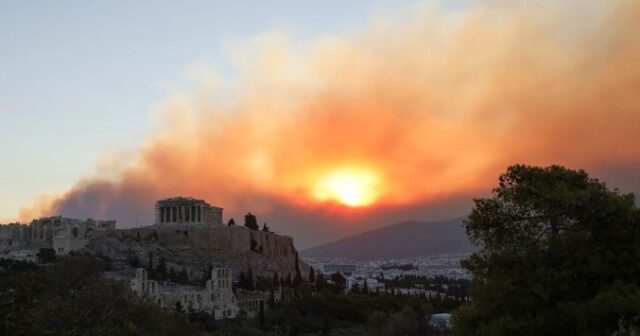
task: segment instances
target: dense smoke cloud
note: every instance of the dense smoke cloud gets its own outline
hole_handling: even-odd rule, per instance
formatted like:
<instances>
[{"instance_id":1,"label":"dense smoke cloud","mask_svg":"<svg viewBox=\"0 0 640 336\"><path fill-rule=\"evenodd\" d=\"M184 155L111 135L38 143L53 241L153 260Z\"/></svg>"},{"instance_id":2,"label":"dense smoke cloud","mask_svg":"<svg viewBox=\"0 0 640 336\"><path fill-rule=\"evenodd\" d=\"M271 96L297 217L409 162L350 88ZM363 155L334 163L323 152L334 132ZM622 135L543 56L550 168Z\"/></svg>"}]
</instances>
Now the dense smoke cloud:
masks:
<instances>
[{"instance_id":1,"label":"dense smoke cloud","mask_svg":"<svg viewBox=\"0 0 640 336\"><path fill-rule=\"evenodd\" d=\"M232 52L239 76L232 81L208 79L196 92L177 94L165 101L166 125L141 149L134 162L113 178L89 177L64 194L23 209L21 219L48 214L116 218L125 227L150 223L154 199L177 195L195 196L224 207L227 218L250 210L307 245L373 227L419 216L445 217L464 214L472 196L485 194L508 165L515 163L558 164L590 170L627 191L640 190L640 45L636 39L640 28L640 3L636 1L561 2L550 1L543 5L520 2L480 3L462 12L445 12L434 6L422 6L408 14L374 19L368 28L342 36L323 37L306 43L291 40L286 34L276 32L260 35ZM352 209L317 198L317 185L328 173L343 170L363 170L377 175L373 205Z\"/></svg>"}]
</instances>

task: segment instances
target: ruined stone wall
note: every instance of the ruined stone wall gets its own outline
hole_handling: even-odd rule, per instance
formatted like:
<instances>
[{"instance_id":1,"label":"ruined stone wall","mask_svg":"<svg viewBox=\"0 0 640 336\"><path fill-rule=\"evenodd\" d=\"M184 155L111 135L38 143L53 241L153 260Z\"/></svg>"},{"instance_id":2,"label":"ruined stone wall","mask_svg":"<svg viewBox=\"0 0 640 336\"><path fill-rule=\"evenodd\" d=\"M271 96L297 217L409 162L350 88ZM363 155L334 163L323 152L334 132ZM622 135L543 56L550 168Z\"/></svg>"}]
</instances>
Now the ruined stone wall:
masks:
<instances>
[{"instance_id":1,"label":"ruined stone wall","mask_svg":"<svg viewBox=\"0 0 640 336\"><path fill-rule=\"evenodd\" d=\"M211 263L229 266L233 271L234 279L242 272L247 273L250 267L255 276L270 277L275 273L284 278L289 274L295 275L297 252L292 238L271 232L255 231L242 226L216 226L196 224L163 224L139 228L113 231L107 234L97 235L88 243L88 248L124 264L135 256L146 266L150 257L154 265L161 257L166 260L168 265L177 269L187 268L195 278L203 276ZM308 266L300 262L300 269L304 278L308 273Z\"/></svg>"}]
</instances>

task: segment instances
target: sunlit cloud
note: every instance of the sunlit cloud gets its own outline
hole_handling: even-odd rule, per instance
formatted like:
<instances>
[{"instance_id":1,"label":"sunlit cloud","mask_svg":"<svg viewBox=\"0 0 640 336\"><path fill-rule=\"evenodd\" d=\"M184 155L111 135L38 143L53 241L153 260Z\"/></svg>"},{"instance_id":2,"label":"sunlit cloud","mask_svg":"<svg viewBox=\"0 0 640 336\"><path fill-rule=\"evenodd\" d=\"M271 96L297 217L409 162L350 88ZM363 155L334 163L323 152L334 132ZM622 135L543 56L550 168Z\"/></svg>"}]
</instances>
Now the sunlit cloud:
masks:
<instances>
[{"instance_id":1,"label":"sunlit cloud","mask_svg":"<svg viewBox=\"0 0 640 336\"><path fill-rule=\"evenodd\" d=\"M58 197L24 208L21 217L24 221L39 215L59 213L82 216L114 217L126 225L150 220L153 200L174 195L191 195L225 207L225 214L238 214L250 210L268 216L276 211L308 211L338 203L359 211L380 212L395 208L417 207L453 197L483 193L494 185L499 172L517 162L544 165L555 163L593 170L613 164L640 167L640 85L640 44L636 43L640 25L640 2L619 0L603 2L597 7L582 1L552 2L545 4L480 2L461 12L450 13L433 6L421 6L397 17L377 18L360 31L299 42L283 32L269 32L244 42L230 52L238 74L232 79L208 75L201 88L174 94L162 104L164 118L159 132L142 147L131 164L110 178L89 177ZM315 229L300 223L281 223L282 227L302 235ZM341 211L334 220L338 222L350 213Z\"/></svg>"}]
</instances>

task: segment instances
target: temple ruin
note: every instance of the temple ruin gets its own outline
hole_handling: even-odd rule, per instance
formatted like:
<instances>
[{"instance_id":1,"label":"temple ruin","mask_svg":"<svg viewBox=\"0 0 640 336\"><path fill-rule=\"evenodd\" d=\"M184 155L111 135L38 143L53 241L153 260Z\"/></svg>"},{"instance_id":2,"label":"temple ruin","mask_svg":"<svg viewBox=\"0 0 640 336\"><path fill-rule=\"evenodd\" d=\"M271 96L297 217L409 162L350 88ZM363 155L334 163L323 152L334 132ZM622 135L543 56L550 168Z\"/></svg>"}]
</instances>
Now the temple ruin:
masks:
<instances>
[{"instance_id":1,"label":"temple ruin","mask_svg":"<svg viewBox=\"0 0 640 336\"><path fill-rule=\"evenodd\" d=\"M155 224L176 224L174 223L190 224L222 225L222 213L223 209L218 207L212 206L203 200L186 197L175 197L157 201L155 207Z\"/></svg>"}]
</instances>

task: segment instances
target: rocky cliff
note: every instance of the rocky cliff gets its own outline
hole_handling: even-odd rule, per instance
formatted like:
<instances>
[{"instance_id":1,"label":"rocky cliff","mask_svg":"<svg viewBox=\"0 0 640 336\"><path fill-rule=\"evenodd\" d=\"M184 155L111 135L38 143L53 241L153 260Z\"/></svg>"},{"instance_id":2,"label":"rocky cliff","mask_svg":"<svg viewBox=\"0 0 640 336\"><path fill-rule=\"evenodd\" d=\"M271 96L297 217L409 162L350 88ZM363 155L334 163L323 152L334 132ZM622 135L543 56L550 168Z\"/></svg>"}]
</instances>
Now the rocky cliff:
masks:
<instances>
[{"instance_id":1,"label":"rocky cliff","mask_svg":"<svg viewBox=\"0 0 640 336\"><path fill-rule=\"evenodd\" d=\"M304 279L308 278L309 266L298 261L297 253L292 238L275 233L251 230L243 226L204 225L200 224L162 224L145 227L92 234L85 249L91 252L109 257L114 263L114 267L127 268L134 260L146 267L150 262L155 267L161 258L166 259L167 267L179 271L186 269L191 280L201 279L211 264L230 266L236 279L242 271L246 274L250 268L253 275L271 279L275 271L283 279L290 274L294 278L297 264Z\"/></svg>"}]
</instances>

